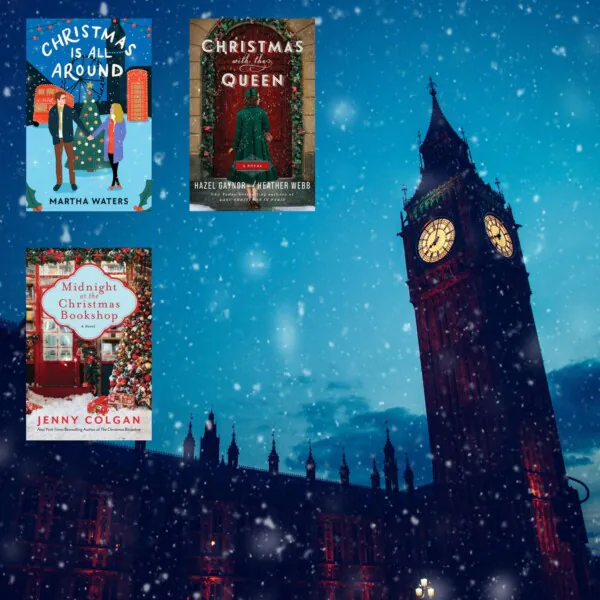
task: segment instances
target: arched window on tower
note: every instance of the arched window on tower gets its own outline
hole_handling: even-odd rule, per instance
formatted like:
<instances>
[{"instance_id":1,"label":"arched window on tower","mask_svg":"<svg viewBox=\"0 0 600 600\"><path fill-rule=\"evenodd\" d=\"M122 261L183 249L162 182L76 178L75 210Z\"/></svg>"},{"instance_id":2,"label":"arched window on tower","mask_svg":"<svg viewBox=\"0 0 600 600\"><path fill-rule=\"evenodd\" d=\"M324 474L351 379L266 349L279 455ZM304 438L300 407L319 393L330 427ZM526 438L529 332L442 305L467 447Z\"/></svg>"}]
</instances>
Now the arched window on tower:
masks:
<instances>
[{"instance_id":1,"label":"arched window on tower","mask_svg":"<svg viewBox=\"0 0 600 600\"><path fill-rule=\"evenodd\" d=\"M368 522L363 524L360 534L359 555L360 563L364 565L370 565L375 564L377 553L377 543L376 539L377 535L377 523L372 523Z\"/></svg>"},{"instance_id":2,"label":"arched window on tower","mask_svg":"<svg viewBox=\"0 0 600 600\"><path fill-rule=\"evenodd\" d=\"M208 584L207 588L206 600L221 600L222 596L222 583L213 581Z\"/></svg>"},{"instance_id":3,"label":"arched window on tower","mask_svg":"<svg viewBox=\"0 0 600 600\"><path fill-rule=\"evenodd\" d=\"M326 520L319 523L318 532L321 562L330 563L334 561L334 549L332 525L331 520Z\"/></svg>"},{"instance_id":4,"label":"arched window on tower","mask_svg":"<svg viewBox=\"0 0 600 600\"><path fill-rule=\"evenodd\" d=\"M343 558L342 551L342 524L339 520L335 520L332 524L333 548L333 562L337 563L341 563Z\"/></svg>"},{"instance_id":5,"label":"arched window on tower","mask_svg":"<svg viewBox=\"0 0 600 600\"><path fill-rule=\"evenodd\" d=\"M224 596L223 591L223 582L219 579L211 577L198 581L192 583L189 591L190 593L185 597L189 600L223 600Z\"/></svg>"},{"instance_id":6,"label":"arched window on tower","mask_svg":"<svg viewBox=\"0 0 600 600\"><path fill-rule=\"evenodd\" d=\"M359 528L357 522L351 522L348 527L349 531L348 532L348 562L355 564L359 563Z\"/></svg>"}]
</instances>

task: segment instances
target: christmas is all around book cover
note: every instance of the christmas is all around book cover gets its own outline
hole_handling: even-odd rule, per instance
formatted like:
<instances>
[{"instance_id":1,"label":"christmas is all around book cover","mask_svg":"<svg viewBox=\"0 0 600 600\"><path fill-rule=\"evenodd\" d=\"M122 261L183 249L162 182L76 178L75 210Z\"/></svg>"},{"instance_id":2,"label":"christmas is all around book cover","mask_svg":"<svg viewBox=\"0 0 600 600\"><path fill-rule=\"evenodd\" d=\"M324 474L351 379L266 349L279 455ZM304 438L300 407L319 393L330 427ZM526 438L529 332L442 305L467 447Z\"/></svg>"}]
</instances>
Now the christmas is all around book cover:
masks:
<instances>
[{"instance_id":1,"label":"christmas is all around book cover","mask_svg":"<svg viewBox=\"0 0 600 600\"><path fill-rule=\"evenodd\" d=\"M190 27L190 210L236 210L257 211L264 210L315 211L315 19L243 19L227 18L223 19L191 19Z\"/></svg>"},{"instance_id":2,"label":"christmas is all around book cover","mask_svg":"<svg viewBox=\"0 0 600 600\"><path fill-rule=\"evenodd\" d=\"M152 429L152 319L151 250L138 248L29 248L26 252L26 439L32 440L150 440Z\"/></svg>"},{"instance_id":3,"label":"christmas is all around book cover","mask_svg":"<svg viewBox=\"0 0 600 600\"><path fill-rule=\"evenodd\" d=\"M142 211L151 209L152 185L152 124L151 101L152 61L152 21L146 18L50 19L26 19L26 183L24 201L27 211Z\"/></svg>"}]
</instances>

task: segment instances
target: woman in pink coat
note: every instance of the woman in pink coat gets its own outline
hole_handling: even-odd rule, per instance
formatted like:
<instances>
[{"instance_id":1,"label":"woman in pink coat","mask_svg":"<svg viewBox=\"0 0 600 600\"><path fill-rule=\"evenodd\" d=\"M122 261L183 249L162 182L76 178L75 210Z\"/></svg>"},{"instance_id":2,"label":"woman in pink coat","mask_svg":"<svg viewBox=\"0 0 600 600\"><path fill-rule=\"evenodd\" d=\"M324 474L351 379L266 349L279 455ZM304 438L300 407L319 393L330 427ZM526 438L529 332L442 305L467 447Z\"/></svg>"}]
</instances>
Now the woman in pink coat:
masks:
<instances>
[{"instance_id":1,"label":"woman in pink coat","mask_svg":"<svg viewBox=\"0 0 600 600\"><path fill-rule=\"evenodd\" d=\"M88 141L95 138L102 132L105 132L104 139L104 159L110 163L113 173L113 179L109 189L113 190L116 184L118 189L122 189L118 176L118 167L123 158L123 146L126 135L126 124L123 110L121 104L115 103L110 106L110 116L88 137Z\"/></svg>"}]
</instances>

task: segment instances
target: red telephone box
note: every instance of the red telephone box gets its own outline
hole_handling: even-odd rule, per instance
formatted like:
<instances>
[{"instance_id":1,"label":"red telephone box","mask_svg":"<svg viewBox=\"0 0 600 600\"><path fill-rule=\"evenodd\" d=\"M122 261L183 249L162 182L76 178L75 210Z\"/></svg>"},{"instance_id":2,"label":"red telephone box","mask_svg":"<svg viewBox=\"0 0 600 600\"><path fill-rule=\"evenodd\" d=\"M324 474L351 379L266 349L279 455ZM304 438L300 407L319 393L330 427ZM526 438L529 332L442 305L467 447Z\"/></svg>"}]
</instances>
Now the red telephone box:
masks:
<instances>
[{"instance_id":1,"label":"red telephone box","mask_svg":"<svg viewBox=\"0 0 600 600\"><path fill-rule=\"evenodd\" d=\"M127 72L127 120L131 122L136 121L148 121L148 72L143 69L132 69Z\"/></svg>"}]
</instances>

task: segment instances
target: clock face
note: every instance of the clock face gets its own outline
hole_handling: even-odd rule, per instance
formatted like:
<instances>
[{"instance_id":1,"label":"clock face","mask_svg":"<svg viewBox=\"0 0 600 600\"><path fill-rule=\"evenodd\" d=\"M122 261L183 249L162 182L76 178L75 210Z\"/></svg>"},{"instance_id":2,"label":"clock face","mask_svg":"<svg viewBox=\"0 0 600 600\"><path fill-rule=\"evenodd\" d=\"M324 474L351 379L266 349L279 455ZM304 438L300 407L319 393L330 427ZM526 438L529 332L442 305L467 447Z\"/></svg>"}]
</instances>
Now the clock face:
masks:
<instances>
[{"instance_id":1,"label":"clock face","mask_svg":"<svg viewBox=\"0 0 600 600\"><path fill-rule=\"evenodd\" d=\"M438 218L428 223L422 231L418 243L418 249L419 255L423 261L430 263L437 262L446 256L452 247L455 239L455 230L454 226L450 220L446 218Z\"/></svg>"},{"instance_id":2,"label":"clock face","mask_svg":"<svg viewBox=\"0 0 600 600\"><path fill-rule=\"evenodd\" d=\"M484 221L486 232L491 242L498 252L499 252L506 257L511 257L514 252L514 244L506 227L500 219L493 215L489 214L485 216Z\"/></svg>"}]
</instances>

